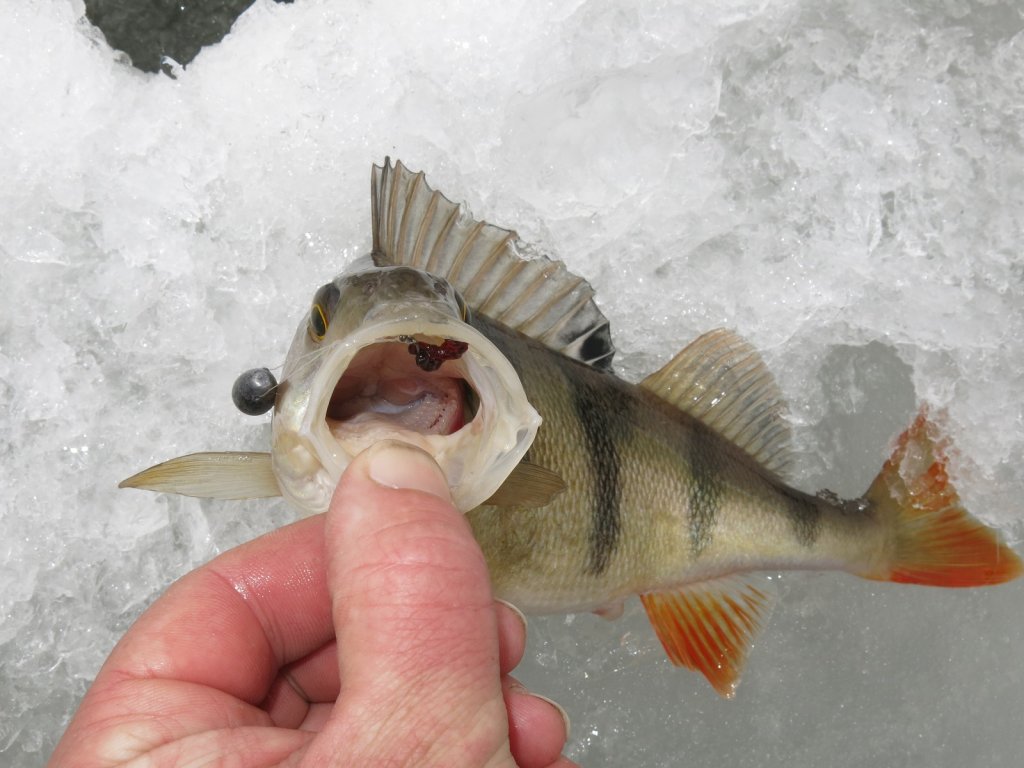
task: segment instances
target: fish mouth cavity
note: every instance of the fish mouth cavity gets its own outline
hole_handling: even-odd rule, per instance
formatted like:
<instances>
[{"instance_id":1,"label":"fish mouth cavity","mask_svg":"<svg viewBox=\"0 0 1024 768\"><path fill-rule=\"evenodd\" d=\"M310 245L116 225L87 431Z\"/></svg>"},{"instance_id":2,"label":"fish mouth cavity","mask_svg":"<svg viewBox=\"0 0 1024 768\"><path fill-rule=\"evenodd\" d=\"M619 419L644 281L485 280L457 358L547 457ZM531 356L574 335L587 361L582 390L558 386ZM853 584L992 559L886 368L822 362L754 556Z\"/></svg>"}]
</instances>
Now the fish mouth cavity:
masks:
<instances>
[{"instance_id":1,"label":"fish mouth cavity","mask_svg":"<svg viewBox=\"0 0 1024 768\"><path fill-rule=\"evenodd\" d=\"M515 370L499 349L475 327L449 317L406 316L365 325L324 350L316 369L304 384L287 385L275 411L273 463L282 493L301 508L325 512L341 475L352 458L382 439L398 439L430 453L446 475L455 505L464 512L486 501L502 484L531 446L542 419L528 400ZM414 353L425 350L433 357L421 368Z\"/></svg>"},{"instance_id":2,"label":"fish mouth cavity","mask_svg":"<svg viewBox=\"0 0 1024 768\"><path fill-rule=\"evenodd\" d=\"M326 409L325 420L329 432L338 440L345 440L360 432L410 432L422 435L452 435L473 420L479 404L479 398L459 360L447 360L434 371L424 371L417 365L413 345L403 340L376 342L360 348L340 376L334 387ZM439 343L444 340L419 338L427 343Z\"/></svg>"}]
</instances>

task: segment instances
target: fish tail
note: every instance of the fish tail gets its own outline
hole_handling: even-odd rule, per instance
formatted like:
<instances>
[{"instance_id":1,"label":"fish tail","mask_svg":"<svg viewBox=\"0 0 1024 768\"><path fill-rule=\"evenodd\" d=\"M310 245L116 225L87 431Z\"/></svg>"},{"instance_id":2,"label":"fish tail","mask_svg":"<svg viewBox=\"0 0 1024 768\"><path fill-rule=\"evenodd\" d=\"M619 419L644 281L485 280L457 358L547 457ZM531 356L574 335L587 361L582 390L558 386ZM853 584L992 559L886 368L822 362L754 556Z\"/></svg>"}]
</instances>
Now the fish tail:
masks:
<instances>
[{"instance_id":1,"label":"fish tail","mask_svg":"<svg viewBox=\"0 0 1024 768\"><path fill-rule=\"evenodd\" d=\"M1022 560L994 531L965 511L947 472L946 449L950 442L927 417L926 409L922 409L915 421L899 438L895 449L865 495L866 500L890 529L885 556L868 571L860 574L867 578L886 581L947 587L973 587L1002 583L1016 578L1022 571Z\"/></svg>"}]
</instances>

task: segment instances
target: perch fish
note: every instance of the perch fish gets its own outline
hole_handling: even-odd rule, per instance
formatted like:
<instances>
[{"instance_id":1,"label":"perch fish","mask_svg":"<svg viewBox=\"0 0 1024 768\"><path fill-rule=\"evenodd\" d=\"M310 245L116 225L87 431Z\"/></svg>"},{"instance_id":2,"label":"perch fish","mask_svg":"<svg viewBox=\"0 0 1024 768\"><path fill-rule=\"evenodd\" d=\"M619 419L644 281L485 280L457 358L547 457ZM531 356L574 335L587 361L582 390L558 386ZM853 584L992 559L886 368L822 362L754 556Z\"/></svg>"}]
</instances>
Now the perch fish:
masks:
<instances>
[{"instance_id":1,"label":"perch fish","mask_svg":"<svg viewBox=\"0 0 1024 768\"><path fill-rule=\"evenodd\" d=\"M270 377L257 398L273 409L271 453L202 453L173 459L129 478L121 486L220 498L283 495L306 513L323 512L348 461L384 436L404 440L431 453L445 472L456 504L466 513L488 563L495 595L534 613L593 611L614 618L627 596L638 595L672 663L702 672L720 694L732 697L749 649L775 598L764 572L792 569L839 570L876 580L953 587L993 585L1019 576L1022 560L992 531L965 511L946 472L947 441L923 408L863 496L846 501L827 491L810 495L785 483L791 441L780 391L756 350L732 331L720 329L702 335L636 386L613 375L610 330L586 281L544 256L527 257L514 232L478 221L427 184L423 175L386 161L371 172L373 253L318 290L294 338L278 386Z\"/></svg>"}]
</instances>

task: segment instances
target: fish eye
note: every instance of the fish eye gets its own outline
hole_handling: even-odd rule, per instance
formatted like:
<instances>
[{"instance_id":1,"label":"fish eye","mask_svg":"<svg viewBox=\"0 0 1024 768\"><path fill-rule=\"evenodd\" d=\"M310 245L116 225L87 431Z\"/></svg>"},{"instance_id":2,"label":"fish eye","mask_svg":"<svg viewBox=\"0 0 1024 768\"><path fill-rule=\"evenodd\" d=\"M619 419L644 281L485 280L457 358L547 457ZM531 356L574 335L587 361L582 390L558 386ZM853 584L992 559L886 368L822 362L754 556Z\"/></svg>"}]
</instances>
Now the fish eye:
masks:
<instances>
[{"instance_id":1,"label":"fish eye","mask_svg":"<svg viewBox=\"0 0 1024 768\"><path fill-rule=\"evenodd\" d=\"M311 309L309 327L310 334L315 341L319 341L323 339L326 334L328 323L321 304L314 304Z\"/></svg>"},{"instance_id":2,"label":"fish eye","mask_svg":"<svg viewBox=\"0 0 1024 768\"><path fill-rule=\"evenodd\" d=\"M328 283L321 287L315 294L310 312L308 331L313 340L319 342L325 337L329 326L330 319L337 304L340 292L335 283Z\"/></svg>"}]
</instances>

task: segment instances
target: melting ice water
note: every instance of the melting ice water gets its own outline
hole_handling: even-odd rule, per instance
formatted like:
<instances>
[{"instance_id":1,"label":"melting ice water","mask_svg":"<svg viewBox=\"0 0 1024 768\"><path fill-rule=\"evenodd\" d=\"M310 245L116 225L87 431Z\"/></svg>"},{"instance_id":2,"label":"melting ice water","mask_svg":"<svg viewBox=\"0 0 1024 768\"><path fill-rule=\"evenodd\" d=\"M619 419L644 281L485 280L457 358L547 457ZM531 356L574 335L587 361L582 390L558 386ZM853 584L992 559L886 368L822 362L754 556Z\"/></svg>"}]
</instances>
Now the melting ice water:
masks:
<instances>
[{"instance_id":1,"label":"melting ice water","mask_svg":"<svg viewBox=\"0 0 1024 768\"><path fill-rule=\"evenodd\" d=\"M616 336L620 373L639 379L704 329L730 325L761 348L789 399L800 448L799 485L860 494L922 399L945 408L959 450L955 474L968 507L1018 541L1024 531L1024 259L1024 152L1020 140L1024 21L1015 0L806 0L663 3L500 3L483 13L465 4L434 5L256 1L223 43L204 51L176 80L132 70L82 20L82 4L37 0L6 7L0 31L0 287L0 397L3 401L0 563L0 748L5 766L35 766L45 757L108 650L144 607L174 579L225 549L293 518L284 503L213 503L115 490L117 481L154 461L198 449L262 448L270 438L264 420L241 417L230 404L230 384L242 369L278 362L314 288L369 247L369 166L387 153L427 172L434 185L590 277ZM699 676L669 668L636 605L616 624L588 616L535 618L522 680L565 704L575 724L569 754L587 765L910 766L1019 765L1024 739L1018 720L1024 702L1023 583L976 593L893 587L836 575L797 575L782 578L783 601L756 649L736 701L721 702Z\"/></svg>"}]
</instances>

